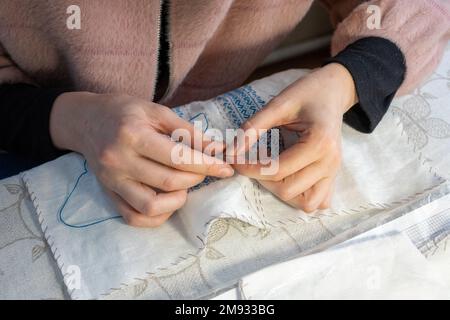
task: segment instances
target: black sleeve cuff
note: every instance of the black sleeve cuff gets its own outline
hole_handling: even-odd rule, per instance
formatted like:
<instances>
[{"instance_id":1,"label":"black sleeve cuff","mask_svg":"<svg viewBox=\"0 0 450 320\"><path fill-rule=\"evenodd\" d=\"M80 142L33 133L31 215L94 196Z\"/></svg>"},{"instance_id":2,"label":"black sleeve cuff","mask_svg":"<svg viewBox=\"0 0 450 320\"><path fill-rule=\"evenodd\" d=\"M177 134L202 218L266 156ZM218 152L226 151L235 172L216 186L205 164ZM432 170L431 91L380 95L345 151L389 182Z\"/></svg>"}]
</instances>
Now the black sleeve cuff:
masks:
<instances>
[{"instance_id":1,"label":"black sleeve cuff","mask_svg":"<svg viewBox=\"0 0 450 320\"><path fill-rule=\"evenodd\" d=\"M25 156L30 159L45 162L63 155L65 151L60 150L55 147L52 142L49 131L50 115L53 104L57 97L66 91L61 89L45 89L25 84L9 84L0 86L0 149L16 154Z\"/></svg>"},{"instance_id":2,"label":"black sleeve cuff","mask_svg":"<svg viewBox=\"0 0 450 320\"><path fill-rule=\"evenodd\" d=\"M371 133L381 120L387 111L397 91L405 79L406 65L404 55L398 46L389 40L377 37L368 37L356 41L348 46L342 51L334 57L327 60L325 64L334 63L339 63L347 68L351 74L355 83L357 94L359 99L359 103L351 108L348 112L344 114L344 121L349 125L360 132Z\"/></svg>"}]
</instances>

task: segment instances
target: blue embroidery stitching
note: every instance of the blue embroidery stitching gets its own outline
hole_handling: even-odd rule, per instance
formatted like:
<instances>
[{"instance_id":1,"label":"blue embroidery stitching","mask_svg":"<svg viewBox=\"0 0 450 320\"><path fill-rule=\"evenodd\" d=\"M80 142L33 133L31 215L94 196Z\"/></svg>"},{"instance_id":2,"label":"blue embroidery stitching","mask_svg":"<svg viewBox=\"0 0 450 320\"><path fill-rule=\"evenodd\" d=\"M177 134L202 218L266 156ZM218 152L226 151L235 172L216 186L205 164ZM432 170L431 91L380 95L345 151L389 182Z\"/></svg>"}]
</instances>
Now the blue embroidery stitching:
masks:
<instances>
[{"instance_id":1,"label":"blue embroidery stitching","mask_svg":"<svg viewBox=\"0 0 450 320\"><path fill-rule=\"evenodd\" d=\"M88 161L84 160L83 168L84 168L83 172L79 175L76 181L74 186L64 201L58 212L58 215L59 221L65 225L65 226L73 228L85 228L107 221L113 219L121 218L121 216L114 216L106 218L94 220L93 222L79 225L75 225L67 223L64 218L63 216L63 212L70 198L76 189L80 182L83 176L84 176L89 172L87 166L87 162Z\"/></svg>"},{"instance_id":2,"label":"blue embroidery stitching","mask_svg":"<svg viewBox=\"0 0 450 320\"><path fill-rule=\"evenodd\" d=\"M225 112L236 128L239 127L248 119L261 109L266 103L256 92L249 84L245 86L237 89L217 97L216 100L220 105L224 107Z\"/></svg>"}]
</instances>

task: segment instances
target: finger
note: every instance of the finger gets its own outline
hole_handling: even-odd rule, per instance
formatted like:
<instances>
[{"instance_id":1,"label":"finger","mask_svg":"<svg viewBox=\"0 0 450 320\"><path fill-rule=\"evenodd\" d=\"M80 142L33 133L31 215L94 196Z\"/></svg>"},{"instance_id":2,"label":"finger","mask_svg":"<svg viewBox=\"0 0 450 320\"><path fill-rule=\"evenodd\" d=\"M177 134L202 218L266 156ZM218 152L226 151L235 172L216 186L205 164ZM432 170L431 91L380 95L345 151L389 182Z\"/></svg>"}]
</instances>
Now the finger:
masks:
<instances>
[{"instance_id":1,"label":"finger","mask_svg":"<svg viewBox=\"0 0 450 320\"><path fill-rule=\"evenodd\" d=\"M133 179L151 187L168 192L169 191L185 190L198 184L204 180L205 176L189 172L177 170L145 158L141 157L137 157L134 161L132 165L127 168L129 174Z\"/></svg>"},{"instance_id":2,"label":"finger","mask_svg":"<svg viewBox=\"0 0 450 320\"><path fill-rule=\"evenodd\" d=\"M157 227L161 225L171 217L172 213L167 213L153 217L150 217L143 215L135 210L125 201L121 197L114 193L110 191L110 196L117 208L127 224L131 226L145 228L152 228Z\"/></svg>"},{"instance_id":3,"label":"finger","mask_svg":"<svg viewBox=\"0 0 450 320\"><path fill-rule=\"evenodd\" d=\"M176 191L165 193L156 193L156 191L149 187L138 182L130 180L125 180L116 186L111 190L116 193L125 201L138 212L144 215L151 217L163 214L169 212L173 212L182 207L186 201L187 195L187 191L185 190Z\"/></svg>"},{"instance_id":4,"label":"finger","mask_svg":"<svg viewBox=\"0 0 450 320\"><path fill-rule=\"evenodd\" d=\"M299 196L291 200L290 203L296 207L299 208L308 213L310 213L317 210L324 201L328 194L331 188L332 182L333 182L331 178L326 178L319 181L308 190Z\"/></svg>"},{"instance_id":5,"label":"finger","mask_svg":"<svg viewBox=\"0 0 450 320\"><path fill-rule=\"evenodd\" d=\"M335 185L335 178L330 185L330 186L329 190L323 202L319 205L319 209L323 210L328 209L331 207L331 204L334 193Z\"/></svg>"},{"instance_id":6,"label":"finger","mask_svg":"<svg viewBox=\"0 0 450 320\"><path fill-rule=\"evenodd\" d=\"M194 125L178 116L177 114L168 108L163 108L162 111L164 113L164 117L167 121L164 122L165 129L165 133L174 136L179 136L184 138L182 142L191 148L199 151L212 150L207 155L212 155L220 153L224 150L225 146L224 141L212 141L210 137L206 134L204 132L200 121L194 121Z\"/></svg>"},{"instance_id":7,"label":"finger","mask_svg":"<svg viewBox=\"0 0 450 320\"><path fill-rule=\"evenodd\" d=\"M278 182L270 181L259 181L264 187L276 195L282 200L286 202L294 198L303 193L310 188L320 180L324 178L330 174L328 169L326 163L322 162L316 162Z\"/></svg>"},{"instance_id":8,"label":"finger","mask_svg":"<svg viewBox=\"0 0 450 320\"><path fill-rule=\"evenodd\" d=\"M321 151L316 144L308 141L300 141L281 153L277 159L271 160L274 162L267 164L234 164L233 167L241 174L258 180L279 181L301 170L316 161L321 157ZM273 174L268 174L262 169L274 165L276 160L277 162L278 170Z\"/></svg>"},{"instance_id":9,"label":"finger","mask_svg":"<svg viewBox=\"0 0 450 320\"><path fill-rule=\"evenodd\" d=\"M298 98L298 89L296 92L289 86L278 95L271 100L264 108L259 111L244 123L242 127L246 133L247 141L246 139L239 141L236 151L236 154L240 154L248 150L266 131L272 128L286 124L293 118L300 108L300 103Z\"/></svg>"},{"instance_id":10,"label":"finger","mask_svg":"<svg viewBox=\"0 0 450 320\"><path fill-rule=\"evenodd\" d=\"M179 170L191 172L206 176L225 177L229 177L234 174L234 170L222 160L214 157L209 156L197 150L192 149L181 143L177 143L171 140L168 136L154 132L140 141L136 147L136 152L144 156L167 166L175 168Z\"/></svg>"}]
</instances>

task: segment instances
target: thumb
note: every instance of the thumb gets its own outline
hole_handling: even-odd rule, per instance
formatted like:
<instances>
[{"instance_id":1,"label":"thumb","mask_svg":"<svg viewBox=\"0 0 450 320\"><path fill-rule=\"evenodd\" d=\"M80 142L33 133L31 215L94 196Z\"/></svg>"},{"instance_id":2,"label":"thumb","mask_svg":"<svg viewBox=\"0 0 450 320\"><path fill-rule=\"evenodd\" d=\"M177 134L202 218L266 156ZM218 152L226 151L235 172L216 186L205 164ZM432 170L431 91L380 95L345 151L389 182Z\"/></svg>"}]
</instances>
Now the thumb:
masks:
<instances>
[{"instance_id":1,"label":"thumb","mask_svg":"<svg viewBox=\"0 0 450 320\"><path fill-rule=\"evenodd\" d=\"M240 154L249 150L251 146L255 144L262 135L271 129L288 123L294 113L294 105L293 101L290 97L289 91L286 90L279 95L275 97L264 107L244 123L241 127L244 131L243 136L237 138L238 141L235 141L236 149L236 154Z\"/></svg>"}]
</instances>

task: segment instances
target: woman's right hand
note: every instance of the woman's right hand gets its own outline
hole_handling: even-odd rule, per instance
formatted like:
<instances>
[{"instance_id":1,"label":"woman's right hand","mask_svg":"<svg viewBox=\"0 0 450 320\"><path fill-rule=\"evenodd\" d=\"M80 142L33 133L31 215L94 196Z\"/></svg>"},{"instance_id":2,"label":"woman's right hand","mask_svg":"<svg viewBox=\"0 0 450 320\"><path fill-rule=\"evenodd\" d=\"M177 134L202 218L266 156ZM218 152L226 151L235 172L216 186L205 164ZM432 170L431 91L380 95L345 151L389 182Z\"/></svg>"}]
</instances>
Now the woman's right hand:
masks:
<instances>
[{"instance_id":1,"label":"woman's right hand","mask_svg":"<svg viewBox=\"0 0 450 320\"><path fill-rule=\"evenodd\" d=\"M184 205L187 195L187 189L201 182L206 176L229 177L233 175L233 169L221 160L208 156L200 150L195 150L183 145L187 152L193 153L191 159L195 156L205 160L200 163L186 164L176 164L171 158L172 150L177 143L170 139L171 133L177 129L187 129L192 137L201 133L195 131L193 125L179 117L167 107L129 96L96 94L84 92L63 93L54 103L50 119L50 133L56 147L75 151L84 155L89 165L114 201L120 213L128 224L140 227L152 227L159 226L169 218L172 213ZM205 140L203 146L209 143Z\"/></svg>"}]
</instances>

